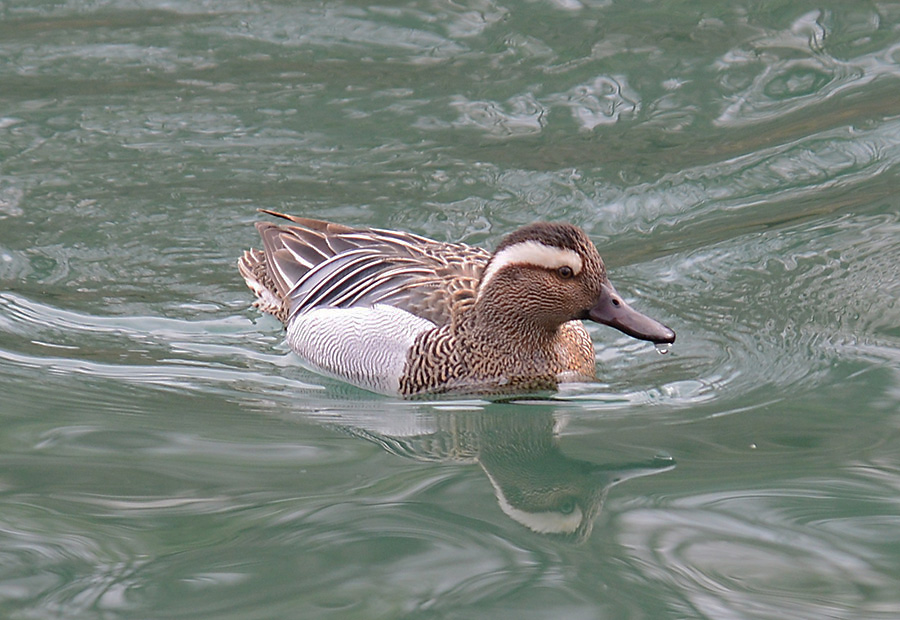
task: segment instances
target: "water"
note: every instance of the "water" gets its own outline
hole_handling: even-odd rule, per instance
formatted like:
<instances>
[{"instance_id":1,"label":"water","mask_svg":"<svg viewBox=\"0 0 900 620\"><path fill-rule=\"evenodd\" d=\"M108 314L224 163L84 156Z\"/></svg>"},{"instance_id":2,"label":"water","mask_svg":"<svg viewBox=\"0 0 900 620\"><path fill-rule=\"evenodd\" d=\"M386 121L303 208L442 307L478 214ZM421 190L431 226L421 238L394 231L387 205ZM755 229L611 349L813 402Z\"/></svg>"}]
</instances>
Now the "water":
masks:
<instances>
[{"instance_id":1,"label":"water","mask_svg":"<svg viewBox=\"0 0 900 620\"><path fill-rule=\"evenodd\" d=\"M856 2L466 2L360 3L72 1L13 0L0 5L0 615L10 618L885 618L900 618L900 208L900 4ZM674 328L679 340L665 356L610 329L592 325L600 379L544 397L396 402L305 371L284 347L278 323L257 313L234 265L239 252L255 243L259 207L491 246L515 226L541 218L572 221L591 233L626 301Z\"/></svg>"}]
</instances>

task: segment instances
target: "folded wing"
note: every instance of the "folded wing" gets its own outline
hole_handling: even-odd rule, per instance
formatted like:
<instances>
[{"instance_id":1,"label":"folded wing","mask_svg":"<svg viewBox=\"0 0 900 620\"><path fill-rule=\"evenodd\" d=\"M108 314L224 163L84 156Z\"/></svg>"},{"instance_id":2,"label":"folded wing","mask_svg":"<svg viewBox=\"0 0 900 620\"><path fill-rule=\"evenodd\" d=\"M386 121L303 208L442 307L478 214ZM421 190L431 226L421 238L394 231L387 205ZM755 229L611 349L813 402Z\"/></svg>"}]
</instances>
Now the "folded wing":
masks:
<instances>
[{"instance_id":1,"label":"folded wing","mask_svg":"<svg viewBox=\"0 0 900 620\"><path fill-rule=\"evenodd\" d=\"M478 282L490 256L486 251L466 245L438 242L416 235L376 229L356 229L332 223L268 212L294 222L300 226L281 226L270 223L257 223L263 241L266 269L276 297L286 300L287 318L319 308L369 307L379 304L393 306L440 326L450 321L450 309L461 301L474 298Z\"/></svg>"}]
</instances>

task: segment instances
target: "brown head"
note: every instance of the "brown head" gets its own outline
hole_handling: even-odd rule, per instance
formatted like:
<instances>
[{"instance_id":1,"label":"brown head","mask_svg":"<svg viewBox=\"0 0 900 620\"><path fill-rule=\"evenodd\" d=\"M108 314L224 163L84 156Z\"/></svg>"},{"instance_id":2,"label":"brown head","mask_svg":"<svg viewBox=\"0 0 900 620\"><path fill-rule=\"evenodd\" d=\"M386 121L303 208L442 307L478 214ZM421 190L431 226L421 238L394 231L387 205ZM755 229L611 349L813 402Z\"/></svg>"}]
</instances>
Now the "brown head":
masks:
<instances>
[{"instance_id":1,"label":"brown head","mask_svg":"<svg viewBox=\"0 0 900 620\"><path fill-rule=\"evenodd\" d=\"M519 229L503 239L483 272L477 295L476 306L478 314L494 319L502 317L515 324L552 332L565 322L577 319L589 319L612 326L633 337L658 343L674 343L675 335L671 329L631 308L620 297L607 278L606 269L596 248L582 229L569 224L539 222Z\"/></svg>"}]
</instances>

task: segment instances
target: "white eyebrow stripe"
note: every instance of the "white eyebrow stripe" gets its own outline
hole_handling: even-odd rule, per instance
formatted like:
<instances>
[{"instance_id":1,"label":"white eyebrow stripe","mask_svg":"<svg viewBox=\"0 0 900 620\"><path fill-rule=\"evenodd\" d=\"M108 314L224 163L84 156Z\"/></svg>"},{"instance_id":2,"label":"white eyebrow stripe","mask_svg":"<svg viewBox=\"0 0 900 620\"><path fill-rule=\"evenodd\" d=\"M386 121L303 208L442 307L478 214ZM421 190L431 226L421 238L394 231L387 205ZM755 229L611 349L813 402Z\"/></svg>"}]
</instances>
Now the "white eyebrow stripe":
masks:
<instances>
[{"instance_id":1,"label":"white eyebrow stripe","mask_svg":"<svg viewBox=\"0 0 900 620\"><path fill-rule=\"evenodd\" d=\"M575 275L579 274L583 267L583 262L581 256L573 250L550 246L534 240L529 240L514 244L503 249L494 256L483 275L479 289L479 295L500 270L511 264L523 264L532 265L549 269L556 269L563 266L569 266Z\"/></svg>"},{"instance_id":2,"label":"white eyebrow stripe","mask_svg":"<svg viewBox=\"0 0 900 620\"><path fill-rule=\"evenodd\" d=\"M515 507L510 504L502 488L486 469L482 467L494 489L501 510L511 518L537 533L571 534L577 531L583 518L583 513L580 507L576 506L573 512L568 514L552 510L530 512Z\"/></svg>"}]
</instances>

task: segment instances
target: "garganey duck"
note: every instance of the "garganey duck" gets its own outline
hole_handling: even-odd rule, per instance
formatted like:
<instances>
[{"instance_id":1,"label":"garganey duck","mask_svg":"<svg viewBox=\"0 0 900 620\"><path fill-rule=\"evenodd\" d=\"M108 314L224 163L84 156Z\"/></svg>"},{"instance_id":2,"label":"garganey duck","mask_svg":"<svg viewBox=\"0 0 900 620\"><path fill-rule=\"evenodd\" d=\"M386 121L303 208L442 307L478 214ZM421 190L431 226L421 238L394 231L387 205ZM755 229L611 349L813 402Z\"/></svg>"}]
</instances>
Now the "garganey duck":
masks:
<instances>
[{"instance_id":1,"label":"garganey duck","mask_svg":"<svg viewBox=\"0 0 900 620\"><path fill-rule=\"evenodd\" d=\"M508 233L493 253L463 244L438 242L412 233L354 227L263 210L296 225L255 224L263 240L263 250L247 250L237 263L241 274L258 298L254 305L284 322L289 347L316 370L375 392L405 396L446 393L519 393L556 389L560 382L595 380L594 345L580 320L589 319L615 328L635 338L661 343L673 343L674 331L628 306L609 282L602 259L584 231L570 224L538 222Z\"/></svg>"}]
</instances>

